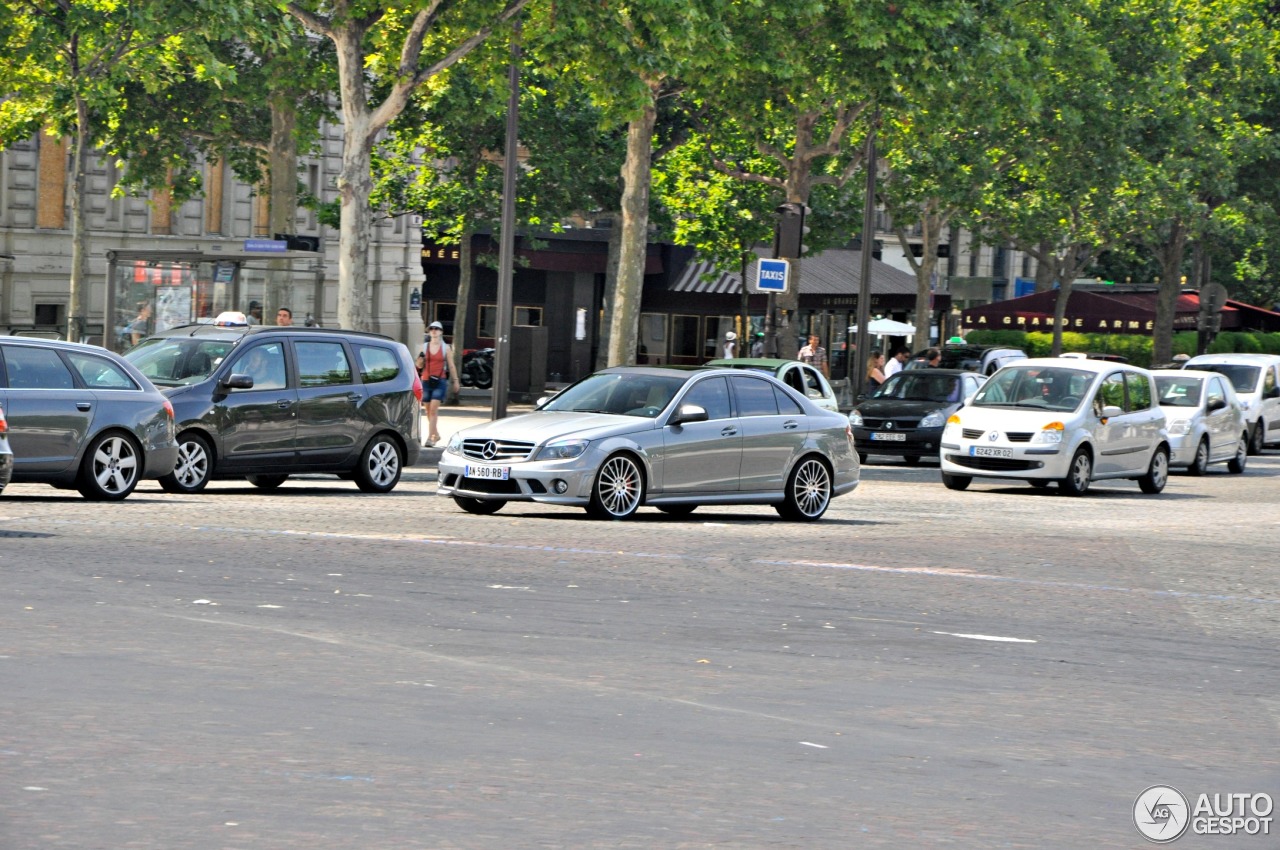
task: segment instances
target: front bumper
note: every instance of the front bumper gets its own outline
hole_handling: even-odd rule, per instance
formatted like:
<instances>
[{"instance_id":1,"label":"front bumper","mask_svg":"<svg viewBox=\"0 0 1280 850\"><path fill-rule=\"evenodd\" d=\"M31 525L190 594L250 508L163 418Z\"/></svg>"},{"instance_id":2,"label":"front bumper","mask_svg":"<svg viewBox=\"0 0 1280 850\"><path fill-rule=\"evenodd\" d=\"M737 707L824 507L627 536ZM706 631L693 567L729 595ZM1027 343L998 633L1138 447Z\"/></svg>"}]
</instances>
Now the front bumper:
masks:
<instances>
[{"instance_id":1,"label":"front bumper","mask_svg":"<svg viewBox=\"0 0 1280 850\"><path fill-rule=\"evenodd\" d=\"M467 497L485 500L528 501L559 505L584 506L588 504L597 468L592 452L571 460L518 462L505 464L480 462L446 451L438 463L438 495ZM508 478L489 478L467 477L463 474L468 466L486 468L508 468Z\"/></svg>"},{"instance_id":2,"label":"front bumper","mask_svg":"<svg viewBox=\"0 0 1280 850\"><path fill-rule=\"evenodd\" d=\"M1065 444L1022 444L1005 441L973 440L962 439L957 440L945 439L941 445L941 471L948 474L970 476L1016 479L1063 479L1069 474L1071 453Z\"/></svg>"},{"instance_id":3,"label":"front bumper","mask_svg":"<svg viewBox=\"0 0 1280 850\"><path fill-rule=\"evenodd\" d=\"M1198 439L1193 440L1190 435L1170 436L1168 440L1170 451L1170 467L1186 467L1191 465L1195 458L1195 454L1198 446Z\"/></svg>"},{"instance_id":4,"label":"front bumper","mask_svg":"<svg viewBox=\"0 0 1280 850\"><path fill-rule=\"evenodd\" d=\"M938 457L943 427L934 428L888 431L856 427L853 429L856 449L859 453L901 456L928 457ZM881 439L873 435L889 434L900 436L902 439Z\"/></svg>"}]
</instances>

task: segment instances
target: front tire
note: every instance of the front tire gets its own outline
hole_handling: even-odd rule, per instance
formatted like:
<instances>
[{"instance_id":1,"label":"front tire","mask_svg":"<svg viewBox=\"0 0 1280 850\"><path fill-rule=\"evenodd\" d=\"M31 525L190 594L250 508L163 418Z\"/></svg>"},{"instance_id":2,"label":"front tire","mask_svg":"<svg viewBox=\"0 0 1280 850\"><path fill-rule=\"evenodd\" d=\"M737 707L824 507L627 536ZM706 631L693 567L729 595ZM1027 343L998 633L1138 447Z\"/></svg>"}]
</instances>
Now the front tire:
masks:
<instances>
[{"instance_id":1,"label":"front tire","mask_svg":"<svg viewBox=\"0 0 1280 850\"><path fill-rule=\"evenodd\" d=\"M629 455L617 454L606 459L596 476L587 510L590 515L598 519L624 520L634 514L643 501L644 489L643 474L637 462Z\"/></svg>"},{"instance_id":2,"label":"front tire","mask_svg":"<svg viewBox=\"0 0 1280 850\"><path fill-rule=\"evenodd\" d=\"M972 476L956 475L945 473L941 473L942 482L947 489L957 491L965 491L972 482Z\"/></svg>"},{"instance_id":3,"label":"front tire","mask_svg":"<svg viewBox=\"0 0 1280 850\"><path fill-rule=\"evenodd\" d=\"M466 512L477 515L491 515L502 509L507 503L503 500L487 500L462 496L453 496L456 505Z\"/></svg>"},{"instance_id":4,"label":"front tire","mask_svg":"<svg viewBox=\"0 0 1280 850\"><path fill-rule=\"evenodd\" d=\"M98 501L119 501L127 497L135 488L140 478L143 462L141 450L131 438L122 433L107 433L95 438L85 453L77 486L80 493L87 499Z\"/></svg>"},{"instance_id":5,"label":"front tire","mask_svg":"<svg viewBox=\"0 0 1280 850\"><path fill-rule=\"evenodd\" d=\"M395 488L401 476L403 465L403 459L400 448L396 441L386 434L381 434L374 437L362 452L360 460L355 472L355 480L360 490L367 493L386 493Z\"/></svg>"},{"instance_id":6,"label":"front tire","mask_svg":"<svg viewBox=\"0 0 1280 850\"><path fill-rule=\"evenodd\" d=\"M249 483L259 489L266 490L274 490L280 487L287 479L289 475L281 474L272 474L270 475L251 475L246 477Z\"/></svg>"},{"instance_id":7,"label":"front tire","mask_svg":"<svg viewBox=\"0 0 1280 850\"><path fill-rule=\"evenodd\" d=\"M1264 426L1260 418L1255 424L1251 432L1249 445L1248 454L1253 455L1258 455L1262 453L1265 440L1265 435Z\"/></svg>"},{"instance_id":8,"label":"front tire","mask_svg":"<svg viewBox=\"0 0 1280 850\"><path fill-rule=\"evenodd\" d=\"M679 517L688 515L694 512L698 506L690 504L685 504L681 505L661 505L657 506L659 510L669 515Z\"/></svg>"},{"instance_id":9,"label":"front tire","mask_svg":"<svg viewBox=\"0 0 1280 850\"><path fill-rule=\"evenodd\" d=\"M803 458L793 470L787 482L784 501L774 507L783 518L795 521L809 522L816 521L826 512L832 498L832 482L831 473L825 463L815 457Z\"/></svg>"},{"instance_id":10,"label":"front tire","mask_svg":"<svg viewBox=\"0 0 1280 850\"><path fill-rule=\"evenodd\" d=\"M1238 443L1235 456L1228 463L1228 469L1230 473L1236 474L1240 474L1244 473L1246 468L1248 455L1248 434L1242 434Z\"/></svg>"},{"instance_id":11,"label":"front tire","mask_svg":"<svg viewBox=\"0 0 1280 850\"><path fill-rule=\"evenodd\" d=\"M207 440L198 434L190 433L179 437L178 461L173 471L159 479L162 489L169 493L184 494L196 493L205 488L211 478L212 466L212 451Z\"/></svg>"},{"instance_id":12,"label":"front tire","mask_svg":"<svg viewBox=\"0 0 1280 850\"><path fill-rule=\"evenodd\" d=\"M1137 480L1143 493L1148 494L1158 494L1164 489L1168 481L1169 465L1169 457L1167 449L1159 446L1153 456L1148 471Z\"/></svg>"},{"instance_id":13,"label":"front tire","mask_svg":"<svg viewBox=\"0 0 1280 850\"><path fill-rule=\"evenodd\" d=\"M1079 448L1072 458L1067 476L1059 481L1059 490L1066 495L1078 497L1086 494L1090 488L1092 473L1092 461L1089 452L1083 448Z\"/></svg>"},{"instance_id":14,"label":"front tire","mask_svg":"<svg viewBox=\"0 0 1280 850\"><path fill-rule=\"evenodd\" d=\"M1045 479L1028 479L1028 483L1034 488L1038 490L1045 490L1049 488L1052 482Z\"/></svg>"},{"instance_id":15,"label":"front tire","mask_svg":"<svg viewBox=\"0 0 1280 850\"><path fill-rule=\"evenodd\" d=\"M1194 459L1187 469L1188 474L1192 476L1202 476L1208 471L1210 455L1209 444L1207 440L1202 438L1197 447Z\"/></svg>"}]
</instances>

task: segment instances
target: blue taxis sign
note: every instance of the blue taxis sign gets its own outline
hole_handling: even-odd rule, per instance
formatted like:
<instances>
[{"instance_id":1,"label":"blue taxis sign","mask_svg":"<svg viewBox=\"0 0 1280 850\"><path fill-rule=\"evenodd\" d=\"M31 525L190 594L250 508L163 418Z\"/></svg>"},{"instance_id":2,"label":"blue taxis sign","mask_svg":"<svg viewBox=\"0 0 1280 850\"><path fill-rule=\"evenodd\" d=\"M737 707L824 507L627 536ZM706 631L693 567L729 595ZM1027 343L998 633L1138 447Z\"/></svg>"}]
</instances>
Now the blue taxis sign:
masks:
<instances>
[{"instance_id":1,"label":"blue taxis sign","mask_svg":"<svg viewBox=\"0 0 1280 850\"><path fill-rule=\"evenodd\" d=\"M758 263L756 288L757 292L774 293L784 293L788 290L789 278L789 262L784 259L767 259L761 258Z\"/></svg>"}]
</instances>

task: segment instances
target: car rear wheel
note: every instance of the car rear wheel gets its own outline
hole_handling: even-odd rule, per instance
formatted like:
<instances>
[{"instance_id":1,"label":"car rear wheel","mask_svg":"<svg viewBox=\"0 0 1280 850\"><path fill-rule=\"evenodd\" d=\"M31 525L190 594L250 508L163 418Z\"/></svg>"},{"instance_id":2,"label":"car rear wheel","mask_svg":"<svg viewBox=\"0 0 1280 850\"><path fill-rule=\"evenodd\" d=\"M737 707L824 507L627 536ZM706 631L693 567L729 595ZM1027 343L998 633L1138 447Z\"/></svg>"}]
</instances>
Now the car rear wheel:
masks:
<instances>
[{"instance_id":1,"label":"car rear wheel","mask_svg":"<svg viewBox=\"0 0 1280 850\"><path fill-rule=\"evenodd\" d=\"M1234 474L1243 474L1246 468L1248 455L1248 434L1242 434L1238 443L1235 456L1228 463L1228 471Z\"/></svg>"},{"instance_id":2,"label":"car rear wheel","mask_svg":"<svg viewBox=\"0 0 1280 850\"><path fill-rule=\"evenodd\" d=\"M596 476L587 510L590 515L599 519L624 519L633 515L643 501L644 487L643 474L637 462L630 455L616 454L607 459Z\"/></svg>"},{"instance_id":3,"label":"car rear wheel","mask_svg":"<svg viewBox=\"0 0 1280 850\"><path fill-rule=\"evenodd\" d=\"M962 491L968 488L972 480L972 476L954 475L946 473L942 473L942 482L947 489L958 491Z\"/></svg>"},{"instance_id":4,"label":"car rear wheel","mask_svg":"<svg viewBox=\"0 0 1280 850\"><path fill-rule=\"evenodd\" d=\"M1209 445L1207 439L1202 438L1197 447L1193 461L1188 467L1187 471L1189 475L1196 476L1202 476L1207 472L1209 464Z\"/></svg>"},{"instance_id":5,"label":"car rear wheel","mask_svg":"<svg viewBox=\"0 0 1280 850\"><path fill-rule=\"evenodd\" d=\"M279 474L273 474L269 475L251 475L246 478L251 485L263 490L273 490L279 488L287 479L289 475Z\"/></svg>"},{"instance_id":6,"label":"car rear wheel","mask_svg":"<svg viewBox=\"0 0 1280 850\"><path fill-rule=\"evenodd\" d=\"M1265 432L1263 423L1260 419L1254 426L1251 433L1248 451L1249 455L1257 455L1261 454L1265 440Z\"/></svg>"},{"instance_id":7,"label":"car rear wheel","mask_svg":"<svg viewBox=\"0 0 1280 850\"><path fill-rule=\"evenodd\" d=\"M1169 461L1168 450L1160 446L1154 453L1147 473L1138 479L1139 486L1143 493L1150 494L1158 494L1164 489L1168 481Z\"/></svg>"},{"instance_id":8,"label":"car rear wheel","mask_svg":"<svg viewBox=\"0 0 1280 850\"><path fill-rule=\"evenodd\" d=\"M672 516L685 516L694 512L698 506L696 505L686 504L684 505L661 505L657 506L660 511Z\"/></svg>"},{"instance_id":9,"label":"car rear wheel","mask_svg":"<svg viewBox=\"0 0 1280 850\"><path fill-rule=\"evenodd\" d=\"M125 498L136 488L142 469L142 451L131 438L121 433L106 433L94 439L85 454L77 487L84 498L100 501L117 501Z\"/></svg>"},{"instance_id":10,"label":"car rear wheel","mask_svg":"<svg viewBox=\"0 0 1280 850\"><path fill-rule=\"evenodd\" d=\"M825 463L815 457L803 458L793 470L787 482L784 501L775 506L778 513L783 517L790 520L810 522L819 519L826 511L831 501L832 487L831 473Z\"/></svg>"},{"instance_id":11,"label":"car rear wheel","mask_svg":"<svg viewBox=\"0 0 1280 850\"><path fill-rule=\"evenodd\" d=\"M1091 484L1092 470L1092 463L1090 454L1085 448L1079 448L1071 460L1067 476L1059 481L1059 490L1066 495L1075 496L1082 496L1086 494Z\"/></svg>"},{"instance_id":12,"label":"car rear wheel","mask_svg":"<svg viewBox=\"0 0 1280 850\"><path fill-rule=\"evenodd\" d=\"M212 451L206 439L198 434L191 433L182 435L178 438L178 459L173 471L158 480L162 488L168 493L190 494L202 490L210 480L212 463Z\"/></svg>"},{"instance_id":13,"label":"car rear wheel","mask_svg":"<svg viewBox=\"0 0 1280 850\"><path fill-rule=\"evenodd\" d=\"M374 437L365 448L355 471L355 480L360 490L369 493L386 493L394 489L401 477L403 462L399 446L394 439L384 433Z\"/></svg>"},{"instance_id":14,"label":"car rear wheel","mask_svg":"<svg viewBox=\"0 0 1280 850\"><path fill-rule=\"evenodd\" d=\"M487 500L470 497L453 496L455 503L463 510L469 513L479 515L490 515L496 513L507 503L503 500Z\"/></svg>"},{"instance_id":15,"label":"car rear wheel","mask_svg":"<svg viewBox=\"0 0 1280 850\"><path fill-rule=\"evenodd\" d=\"M1034 488L1040 490L1044 490L1049 488L1052 482L1045 479L1028 479L1028 483Z\"/></svg>"}]
</instances>

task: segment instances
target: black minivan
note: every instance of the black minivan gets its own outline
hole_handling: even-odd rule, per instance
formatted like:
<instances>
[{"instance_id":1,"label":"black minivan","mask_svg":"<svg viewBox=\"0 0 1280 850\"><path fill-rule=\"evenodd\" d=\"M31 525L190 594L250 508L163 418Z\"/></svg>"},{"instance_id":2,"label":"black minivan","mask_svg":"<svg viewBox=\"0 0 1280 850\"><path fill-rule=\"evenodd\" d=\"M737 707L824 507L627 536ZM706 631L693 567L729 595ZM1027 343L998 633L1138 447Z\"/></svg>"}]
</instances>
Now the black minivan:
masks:
<instances>
[{"instance_id":1,"label":"black minivan","mask_svg":"<svg viewBox=\"0 0 1280 850\"><path fill-rule=\"evenodd\" d=\"M404 466L416 463L420 448L420 408L423 388L406 345L379 334L337 329L195 324L169 329L143 340L124 356L168 396L175 410L179 456L173 472L159 480L168 493L192 493L203 489L210 480L242 478L262 489L276 489L293 473L330 473L355 482L363 492L387 493L398 484Z\"/></svg>"}]
</instances>

